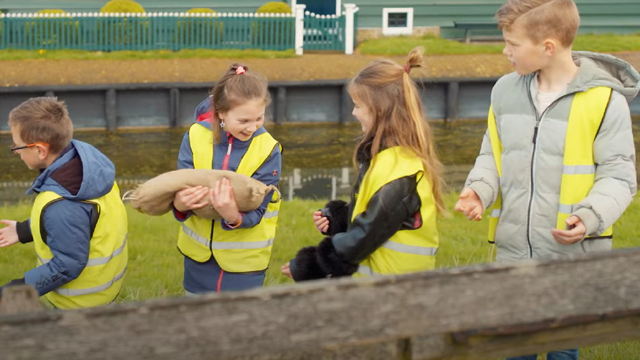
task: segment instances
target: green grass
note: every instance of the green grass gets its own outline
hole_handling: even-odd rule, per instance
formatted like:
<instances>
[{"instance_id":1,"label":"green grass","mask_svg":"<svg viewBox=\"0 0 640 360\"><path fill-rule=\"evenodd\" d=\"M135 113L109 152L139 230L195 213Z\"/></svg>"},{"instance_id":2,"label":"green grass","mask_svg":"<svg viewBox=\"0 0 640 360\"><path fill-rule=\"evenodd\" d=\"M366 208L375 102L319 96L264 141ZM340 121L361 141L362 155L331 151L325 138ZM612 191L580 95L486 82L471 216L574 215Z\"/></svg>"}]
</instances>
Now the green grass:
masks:
<instances>
[{"instance_id":1,"label":"green grass","mask_svg":"<svg viewBox=\"0 0 640 360\"><path fill-rule=\"evenodd\" d=\"M581 50L599 52L637 51L640 50L640 34L621 35L613 34L604 35L586 34L577 36L573 48L575 50Z\"/></svg>"},{"instance_id":2,"label":"green grass","mask_svg":"<svg viewBox=\"0 0 640 360\"><path fill-rule=\"evenodd\" d=\"M294 50L278 51L267 51L251 49L243 50L230 49L226 50L195 49L176 51L165 50L143 51L129 51L97 52L78 50L18 50L9 49L0 51L0 60L48 59L53 60L94 60L98 59L113 60L160 59L206 59L210 58L241 59L253 58L258 59L289 58L296 57ZM468 44L429 35L419 37L387 37L365 41L359 45L360 53L368 55L405 55L416 46L424 46L428 55L471 54L500 54L504 46L500 43L476 43ZM640 34L623 35L609 34L586 34L577 36L574 46L574 50L586 50L598 52L640 51Z\"/></svg>"},{"instance_id":3,"label":"green grass","mask_svg":"<svg viewBox=\"0 0 640 360\"><path fill-rule=\"evenodd\" d=\"M375 55L407 55L415 46L423 46L427 55L468 54L498 54L502 52L504 45L495 43L474 43L468 44L429 35L420 37L409 37L405 36L395 37L387 37L365 41L359 45L359 49L362 54ZM640 51L640 34L623 35L607 34L587 34L577 36L573 50L587 50L597 52Z\"/></svg>"},{"instance_id":4,"label":"green grass","mask_svg":"<svg viewBox=\"0 0 640 360\"><path fill-rule=\"evenodd\" d=\"M294 50L278 51L267 51L251 49L243 50L232 49L224 50L197 49L181 50L176 52L168 50L140 51L130 51L96 52L80 50L20 50L8 49L6 50L0 50L0 60L18 60L37 59L60 60L132 60L155 59L205 59L212 58L241 59L254 58L258 59L291 58L296 57Z\"/></svg>"},{"instance_id":5,"label":"green grass","mask_svg":"<svg viewBox=\"0 0 640 360\"><path fill-rule=\"evenodd\" d=\"M503 45L499 44L485 44L479 43L467 44L452 40L445 39L431 35L427 35L420 37L405 36L391 37L386 37L364 41L358 47L361 54L372 55L407 55L415 46L424 46L426 54L431 55L466 54L486 54L501 53Z\"/></svg>"},{"instance_id":6,"label":"green grass","mask_svg":"<svg viewBox=\"0 0 640 360\"><path fill-rule=\"evenodd\" d=\"M183 272L182 257L176 249L178 226L170 214L159 217L146 216L128 208L129 222L129 266L123 289L117 301L130 302L154 298L179 296L183 295L182 280ZM289 279L280 274L279 267L292 258L301 247L316 244L321 238L311 220L312 213L324 205L324 200L296 200L283 203L280 214L278 230L270 267L267 272L266 287L284 283L291 283ZM491 262L493 247L486 242L487 222L469 222L460 213L454 213L438 222L441 244L437 257L438 267L450 267ZM36 263L32 244L18 244L0 251L0 285L20 277ZM640 232L640 198L636 198L615 227L616 237L614 243L615 248L640 247L637 236ZM640 353L640 340L581 349L581 360L616 360L631 359ZM0 218L21 220L29 217L30 205L26 202L15 205L0 207ZM452 209L457 194L450 193L446 199L447 208Z\"/></svg>"}]
</instances>

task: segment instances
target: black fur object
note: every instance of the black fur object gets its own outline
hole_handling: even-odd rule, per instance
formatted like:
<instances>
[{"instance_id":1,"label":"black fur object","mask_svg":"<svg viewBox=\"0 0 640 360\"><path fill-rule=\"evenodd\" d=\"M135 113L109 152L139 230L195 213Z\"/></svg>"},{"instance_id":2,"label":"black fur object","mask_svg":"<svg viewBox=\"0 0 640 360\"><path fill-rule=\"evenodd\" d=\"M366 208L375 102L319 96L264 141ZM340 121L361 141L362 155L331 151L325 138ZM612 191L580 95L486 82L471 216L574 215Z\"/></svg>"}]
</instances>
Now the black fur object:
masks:
<instances>
[{"instance_id":1,"label":"black fur object","mask_svg":"<svg viewBox=\"0 0 640 360\"><path fill-rule=\"evenodd\" d=\"M346 232L348 227L349 221L348 217L349 209L348 205L345 201L339 200L330 200L325 206L328 215L329 223L329 228L325 235L333 236L338 233Z\"/></svg>"},{"instance_id":2,"label":"black fur object","mask_svg":"<svg viewBox=\"0 0 640 360\"><path fill-rule=\"evenodd\" d=\"M334 277L338 277L349 276L356 272L358 268L357 264L352 264L344 261L336 251L333 245L331 237L327 237L321 241L317 248L317 261L322 271Z\"/></svg>"},{"instance_id":3,"label":"black fur object","mask_svg":"<svg viewBox=\"0 0 640 360\"><path fill-rule=\"evenodd\" d=\"M290 268L294 281L304 281L317 279L321 279L327 277L327 273L323 272L318 263L317 258L317 247L307 247L300 249L290 267Z\"/></svg>"}]
</instances>

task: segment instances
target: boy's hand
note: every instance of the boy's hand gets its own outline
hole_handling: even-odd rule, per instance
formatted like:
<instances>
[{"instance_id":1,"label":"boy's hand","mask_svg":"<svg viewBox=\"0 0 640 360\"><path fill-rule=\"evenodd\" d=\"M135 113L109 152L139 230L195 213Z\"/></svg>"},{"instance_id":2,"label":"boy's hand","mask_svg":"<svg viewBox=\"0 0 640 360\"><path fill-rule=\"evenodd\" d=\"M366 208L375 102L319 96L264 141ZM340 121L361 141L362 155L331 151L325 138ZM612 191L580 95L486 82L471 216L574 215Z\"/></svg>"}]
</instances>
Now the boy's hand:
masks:
<instances>
[{"instance_id":1,"label":"boy's hand","mask_svg":"<svg viewBox=\"0 0 640 360\"><path fill-rule=\"evenodd\" d=\"M468 187L462 191L456 204L453 210L461 212L466 216L468 220L474 220L479 221L482 219L483 207L482 203L479 198L475 191Z\"/></svg>"},{"instance_id":2,"label":"boy's hand","mask_svg":"<svg viewBox=\"0 0 640 360\"><path fill-rule=\"evenodd\" d=\"M313 215L313 220L317 230L324 234L328 231L329 227L329 221L326 217L322 216L322 215L321 211L315 211Z\"/></svg>"},{"instance_id":3,"label":"boy's hand","mask_svg":"<svg viewBox=\"0 0 640 360\"><path fill-rule=\"evenodd\" d=\"M204 207L208 205L207 196L209 193L209 189L205 187L201 186L195 186L197 187L192 187L181 190L176 193L173 204L174 204L175 209L183 213L194 209L198 209Z\"/></svg>"},{"instance_id":4,"label":"boy's hand","mask_svg":"<svg viewBox=\"0 0 640 360\"><path fill-rule=\"evenodd\" d=\"M281 266L281 271L284 275L293 280L293 279L290 268L290 262L287 262L287 263Z\"/></svg>"},{"instance_id":5,"label":"boy's hand","mask_svg":"<svg viewBox=\"0 0 640 360\"><path fill-rule=\"evenodd\" d=\"M209 205L213 207L229 224L237 224L241 219L241 215L238 208L233 189L228 179L226 177L221 181L217 181L213 188L209 191Z\"/></svg>"},{"instance_id":6,"label":"boy's hand","mask_svg":"<svg viewBox=\"0 0 640 360\"><path fill-rule=\"evenodd\" d=\"M1 229L0 230L0 247L7 247L15 244L20 241L17 233L16 226L17 222L10 220L0 220L0 224L1 223L7 226Z\"/></svg>"},{"instance_id":7,"label":"boy's hand","mask_svg":"<svg viewBox=\"0 0 640 360\"><path fill-rule=\"evenodd\" d=\"M585 225L578 216L572 215L566 221L567 227L569 230L552 229L551 232L552 235L557 242L565 245L569 245L577 242L581 240L585 237L586 229Z\"/></svg>"}]
</instances>

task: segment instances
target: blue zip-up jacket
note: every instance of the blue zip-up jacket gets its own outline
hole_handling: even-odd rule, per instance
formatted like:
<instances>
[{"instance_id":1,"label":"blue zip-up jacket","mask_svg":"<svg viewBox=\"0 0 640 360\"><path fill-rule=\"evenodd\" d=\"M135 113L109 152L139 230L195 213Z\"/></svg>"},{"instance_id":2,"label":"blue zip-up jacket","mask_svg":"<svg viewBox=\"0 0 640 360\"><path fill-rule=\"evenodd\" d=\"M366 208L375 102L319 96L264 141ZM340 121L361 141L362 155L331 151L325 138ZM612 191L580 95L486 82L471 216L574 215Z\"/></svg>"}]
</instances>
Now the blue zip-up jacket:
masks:
<instances>
[{"instance_id":1,"label":"blue zip-up jacket","mask_svg":"<svg viewBox=\"0 0 640 360\"><path fill-rule=\"evenodd\" d=\"M280 179L281 165L281 153L278 146L273 151L271 155L252 177L253 178L267 185L277 185ZM266 132L265 128L261 127L253 134L251 139L247 141L241 141L233 137L233 148L229 160L227 170L236 171L241 160L247 151L253 137L257 136ZM270 200L273 194L271 193L265 197L260 207L253 211L243 214L242 223L235 229L250 228L259 224ZM178 169L193 169L193 154L191 148L189 137L189 132L187 131L184 136L179 153L177 165ZM228 149L228 133L225 131L221 131L221 142L215 145L212 169L222 169L223 162ZM211 98L207 98L198 106L194 115L196 119L204 112L208 111ZM211 123L204 121L197 123L211 130ZM235 230L227 226L222 227L226 230ZM176 217L179 221L183 221L187 218L183 219Z\"/></svg>"},{"instance_id":2,"label":"blue zip-up jacket","mask_svg":"<svg viewBox=\"0 0 640 360\"><path fill-rule=\"evenodd\" d=\"M44 210L42 216L43 225L46 232L46 241L53 254L52 260L25 273L25 282L35 287L40 296L70 282L78 277L86 266L88 260L93 226L97 220L98 214L95 205L81 202L102 197L111 191L115 180L115 166L109 159L92 145L73 139L70 144L57 159L38 176L26 194L30 194L51 191L65 198L47 206ZM80 183L75 185L78 191L75 195L55 180L52 176L56 177L55 172L75 158L80 158L82 170L82 177L77 179Z\"/></svg>"}]
</instances>

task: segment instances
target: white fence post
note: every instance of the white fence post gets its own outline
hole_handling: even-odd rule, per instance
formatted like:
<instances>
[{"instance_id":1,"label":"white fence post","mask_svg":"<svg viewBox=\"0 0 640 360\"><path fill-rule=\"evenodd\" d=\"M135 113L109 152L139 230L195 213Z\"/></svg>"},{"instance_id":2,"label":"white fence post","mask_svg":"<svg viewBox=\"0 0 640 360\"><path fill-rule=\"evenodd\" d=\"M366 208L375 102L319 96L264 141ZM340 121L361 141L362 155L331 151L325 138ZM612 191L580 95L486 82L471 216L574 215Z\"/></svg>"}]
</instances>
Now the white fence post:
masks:
<instances>
[{"instance_id":1,"label":"white fence post","mask_svg":"<svg viewBox=\"0 0 640 360\"><path fill-rule=\"evenodd\" d=\"M330 199L332 200L336 199L337 187L337 180L336 176L332 176L331 179L331 194Z\"/></svg>"},{"instance_id":2,"label":"white fence post","mask_svg":"<svg viewBox=\"0 0 640 360\"><path fill-rule=\"evenodd\" d=\"M301 4L297 4L295 7L295 51L296 55L303 55L304 28L304 11L307 5Z\"/></svg>"},{"instance_id":3,"label":"white fence post","mask_svg":"<svg viewBox=\"0 0 640 360\"><path fill-rule=\"evenodd\" d=\"M350 186L349 177L349 167L343 167L342 170L341 183L340 187L343 188L349 187Z\"/></svg>"},{"instance_id":4,"label":"white fence post","mask_svg":"<svg viewBox=\"0 0 640 360\"><path fill-rule=\"evenodd\" d=\"M355 31L354 27L355 25L354 16L358 9L355 4L344 4L345 10L345 46L345 54L349 55L353 54L355 42Z\"/></svg>"}]
</instances>

